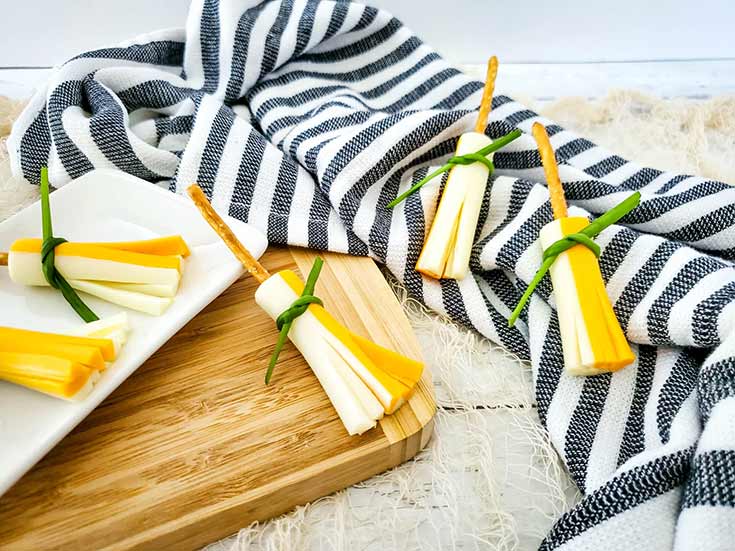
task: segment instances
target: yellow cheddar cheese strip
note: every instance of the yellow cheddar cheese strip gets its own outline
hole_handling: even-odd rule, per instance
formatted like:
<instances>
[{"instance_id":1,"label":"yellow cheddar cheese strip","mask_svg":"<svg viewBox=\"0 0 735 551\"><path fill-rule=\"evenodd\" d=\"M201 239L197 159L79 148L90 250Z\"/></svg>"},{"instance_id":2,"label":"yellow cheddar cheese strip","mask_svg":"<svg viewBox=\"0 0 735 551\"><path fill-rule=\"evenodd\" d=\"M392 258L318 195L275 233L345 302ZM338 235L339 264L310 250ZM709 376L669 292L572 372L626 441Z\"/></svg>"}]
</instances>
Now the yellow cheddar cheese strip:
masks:
<instances>
[{"instance_id":1,"label":"yellow cheddar cheese strip","mask_svg":"<svg viewBox=\"0 0 735 551\"><path fill-rule=\"evenodd\" d=\"M176 256L187 257L191 254L188 246L184 240L180 235L174 235L145 240L124 242L112 242L90 243L92 245L107 248L132 252L163 256Z\"/></svg>"},{"instance_id":2,"label":"yellow cheddar cheese strip","mask_svg":"<svg viewBox=\"0 0 735 551\"><path fill-rule=\"evenodd\" d=\"M558 256L550 269L557 309L564 356L565 369L572 375L591 375L618 370L632 363L635 359L612 308L599 267L598 261L593 252L583 245L576 245ZM544 249L565 236L579 231L590 223L584 217L568 217L555 220L543 227L539 236Z\"/></svg>"},{"instance_id":3,"label":"yellow cheddar cheese strip","mask_svg":"<svg viewBox=\"0 0 735 551\"><path fill-rule=\"evenodd\" d=\"M40 332L23 329L7 327L0 327L0 339L15 339L19 341L25 340L30 347L35 343L43 341L50 344L58 343L92 347L98 348L105 361L110 362L116 358L116 351L113 340L106 338L101 338Z\"/></svg>"},{"instance_id":4,"label":"yellow cheddar cheese strip","mask_svg":"<svg viewBox=\"0 0 735 551\"><path fill-rule=\"evenodd\" d=\"M44 379L31 378L14 375L4 375L0 372L0 379L16 384L59 398L76 401L84 399L91 391L98 378L93 374L85 379L84 377L67 382Z\"/></svg>"},{"instance_id":5,"label":"yellow cheddar cheese strip","mask_svg":"<svg viewBox=\"0 0 735 551\"><path fill-rule=\"evenodd\" d=\"M72 382L81 378L88 379L93 370L77 362L64 358L40 354L8 352L2 351L0 355L0 377L7 375L32 379L43 379L64 382Z\"/></svg>"},{"instance_id":6,"label":"yellow cheddar cheese strip","mask_svg":"<svg viewBox=\"0 0 735 551\"><path fill-rule=\"evenodd\" d=\"M489 172L488 167L481 163L477 162L467 165L457 165L451 169L429 232L416 265L416 270L434 278L445 278L461 280L469 273L469 262ZM490 144L492 140L482 133L470 132L462 135L457 143L456 156L473 153ZM487 159L493 159L491 154Z\"/></svg>"},{"instance_id":7,"label":"yellow cheddar cheese strip","mask_svg":"<svg viewBox=\"0 0 735 551\"><path fill-rule=\"evenodd\" d=\"M78 363L95 370L105 370L105 361L99 348L92 346L84 346L61 342L54 342L44 339L26 339L10 338L6 335L0 334L0 353L21 353L51 356Z\"/></svg>"},{"instance_id":8,"label":"yellow cheddar cheese strip","mask_svg":"<svg viewBox=\"0 0 735 551\"><path fill-rule=\"evenodd\" d=\"M351 332L352 339L372 362L376 366L377 366L388 374L408 387L413 388L420 380L423 374L424 364L406 357L392 350L380 346L365 338Z\"/></svg>"},{"instance_id":9,"label":"yellow cheddar cheese strip","mask_svg":"<svg viewBox=\"0 0 735 551\"><path fill-rule=\"evenodd\" d=\"M124 249L91 243L75 243L67 242L59 245L54 249L57 261L63 257L78 257L97 260L105 260L120 263L153 268L164 268L181 270L181 260L179 256L169 255L165 256L135 252ZM43 240L35 238L23 238L15 241L10 248L10 252L40 253Z\"/></svg>"}]
</instances>

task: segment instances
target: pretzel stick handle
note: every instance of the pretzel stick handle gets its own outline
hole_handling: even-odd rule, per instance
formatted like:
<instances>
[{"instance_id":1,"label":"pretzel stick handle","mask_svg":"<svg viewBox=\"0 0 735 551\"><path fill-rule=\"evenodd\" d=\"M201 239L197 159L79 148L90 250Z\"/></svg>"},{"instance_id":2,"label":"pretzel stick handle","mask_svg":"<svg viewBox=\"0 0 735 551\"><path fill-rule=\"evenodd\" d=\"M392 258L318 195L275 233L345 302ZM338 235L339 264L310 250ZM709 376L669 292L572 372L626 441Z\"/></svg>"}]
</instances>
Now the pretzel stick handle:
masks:
<instances>
[{"instance_id":1,"label":"pretzel stick handle","mask_svg":"<svg viewBox=\"0 0 735 551\"><path fill-rule=\"evenodd\" d=\"M488 61L486 79L475 127L475 132L480 133L484 133L488 117L491 110L495 84L498 68L498 60L496 56L492 56Z\"/></svg>"},{"instance_id":2,"label":"pretzel stick handle","mask_svg":"<svg viewBox=\"0 0 735 551\"><path fill-rule=\"evenodd\" d=\"M537 122L532 126L532 133L537 143L543 167L547 182L552 210L555 219L563 218L568 216L567 205L563 188L559 177L558 168L554 152L549 139L548 135L544 126Z\"/></svg>"},{"instance_id":3,"label":"pretzel stick handle","mask_svg":"<svg viewBox=\"0 0 735 551\"><path fill-rule=\"evenodd\" d=\"M188 194L203 217L224 242L242 264L248 273L261 283L270 277L269 273L252 255L248 250L237 238L229 227L213 208L206 196L197 184L193 184L186 189Z\"/></svg>"}]
</instances>

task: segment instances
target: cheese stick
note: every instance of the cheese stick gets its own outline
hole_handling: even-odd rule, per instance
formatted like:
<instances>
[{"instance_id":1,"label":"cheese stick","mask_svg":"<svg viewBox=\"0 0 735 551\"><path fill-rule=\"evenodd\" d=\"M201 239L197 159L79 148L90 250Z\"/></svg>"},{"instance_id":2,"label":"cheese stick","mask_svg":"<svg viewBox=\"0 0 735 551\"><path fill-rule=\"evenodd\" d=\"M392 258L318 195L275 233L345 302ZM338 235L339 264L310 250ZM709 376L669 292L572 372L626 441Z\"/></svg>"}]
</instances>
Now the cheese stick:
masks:
<instances>
[{"instance_id":1,"label":"cheese stick","mask_svg":"<svg viewBox=\"0 0 735 551\"><path fill-rule=\"evenodd\" d=\"M172 298L155 296L121 289L99 282L68 279L69 283L74 289L129 309L156 316L163 314L166 310L173 302Z\"/></svg>"},{"instance_id":2,"label":"cheese stick","mask_svg":"<svg viewBox=\"0 0 735 551\"><path fill-rule=\"evenodd\" d=\"M109 320L100 320L89 325L85 330L93 335L87 336L46 333L14 328L0 327L0 379L67 400L79 400L86 397L100 378L100 374L106 367L106 363L115 360L119 347L124 341L128 329L126 317L116 316Z\"/></svg>"},{"instance_id":3,"label":"cheese stick","mask_svg":"<svg viewBox=\"0 0 735 551\"><path fill-rule=\"evenodd\" d=\"M419 362L414 362L361 338L357 338L341 325L320 305L312 304L303 315L295 319L288 336L302 354L323 386L349 433L358 435L374 426L384 413L390 414L400 407L410 395L421 377L422 367ZM297 299L303 290L303 285L296 274L288 269L273 275L259 286L255 294L255 302L274 320ZM383 356L391 358L397 371L403 376L403 382L395 377L373 362L372 358Z\"/></svg>"},{"instance_id":4,"label":"cheese stick","mask_svg":"<svg viewBox=\"0 0 735 551\"><path fill-rule=\"evenodd\" d=\"M416 270L432 278L443 278L461 280L465 278L469 272L469 262L490 169L486 164L478 162L466 165L455 165L450 171L435 216L416 265ZM491 106L498 65L498 60L494 55L488 62L486 81L474 131L462 134L458 141L454 157L475 153L492 142L484 133ZM493 152L485 157L492 162Z\"/></svg>"},{"instance_id":5,"label":"cheese stick","mask_svg":"<svg viewBox=\"0 0 735 551\"><path fill-rule=\"evenodd\" d=\"M19 343L27 343L27 347L32 347L42 341L49 345L60 344L58 345L67 344L98 348L106 362L114 361L117 355L118 350L112 341L106 338L101 338L79 335L72 335L42 332L17 328L7 327L0 327L0 339L7 341L14 340Z\"/></svg>"},{"instance_id":6,"label":"cheese stick","mask_svg":"<svg viewBox=\"0 0 735 551\"><path fill-rule=\"evenodd\" d=\"M177 285L180 279L181 261L180 256L161 256L120 250L87 243L63 243L55 248L55 267L67 279L116 282L125 283ZM40 239L19 239L12 244L9 253L9 272L12 280L27 285L48 285L42 271Z\"/></svg>"},{"instance_id":7,"label":"cheese stick","mask_svg":"<svg viewBox=\"0 0 735 551\"><path fill-rule=\"evenodd\" d=\"M182 258L190 254L187 245L180 236L169 236L150 240L115 243L63 243L55 248L55 267L74 289L125 307L152 315L160 315L172 304L181 280ZM9 275L14 282L25 285L48 286L42 270L41 253L42 240L38 239L20 239L12 244L8 256Z\"/></svg>"},{"instance_id":8,"label":"cheese stick","mask_svg":"<svg viewBox=\"0 0 735 551\"><path fill-rule=\"evenodd\" d=\"M144 240L123 242L114 242L90 243L93 245L126 251L163 256L176 256L187 257L191 254L188 246L184 240L180 235L172 235Z\"/></svg>"},{"instance_id":9,"label":"cheese stick","mask_svg":"<svg viewBox=\"0 0 735 551\"><path fill-rule=\"evenodd\" d=\"M555 295L566 370L573 375L589 375L618 370L633 362L634 356L618 322L607 294L597 259L591 250L582 245L577 245L560 254L550 268L550 273ZM545 249L565 236L579 231L590 223L585 217L567 217L552 221L541 229L540 235L541 245Z\"/></svg>"},{"instance_id":10,"label":"cheese stick","mask_svg":"<svg viewBox=\"0 0 735 551\"><path fill-rule=\"evenodd\" d=\"M48 379L42 379L19 376L11 374L4 374L0 367L0 380L4 380L54 397L72 401L80 401L85 399L91 392L99 377L91 376L87 378L81 377L71 381L60 381Z\"/></svg>"},{"instance_id":11,"label":"cheese stick","mask_svg":"<svg viewBox=\"0 0 735 551\"><path fill-rule=\"evenodd\" d=\"M450 172L428 235L416 265L416 270L434 278L462 279L469 273L469 260L489 173L488 167L480 163L455 166ZM491 143L490 138L480 133L470 132L462 135L457 143L456 156L475 152ZM487 158L492 159L492 153Z\"/></svg>"},{"instance_id":12,"label":"cheese stick","mask_svg":"<svg viewBox=\"0 0 735 551\"><path fill-rule=\"evenodd\" d=\"M608 296L596 256L587 246L578 244L559 254L549 269L555 296L563 350L565 371L573 375L592 375L619 370L634 361L634 356L615 315ZM590 223L585 217L569 217L554 155L546 131L538 122L533 127L533 134L538 144L547 179L553 213L556 219L543 227L540 233L540 241L544 250L569 234L577 233Z\"/></svg>"}]
</instances>

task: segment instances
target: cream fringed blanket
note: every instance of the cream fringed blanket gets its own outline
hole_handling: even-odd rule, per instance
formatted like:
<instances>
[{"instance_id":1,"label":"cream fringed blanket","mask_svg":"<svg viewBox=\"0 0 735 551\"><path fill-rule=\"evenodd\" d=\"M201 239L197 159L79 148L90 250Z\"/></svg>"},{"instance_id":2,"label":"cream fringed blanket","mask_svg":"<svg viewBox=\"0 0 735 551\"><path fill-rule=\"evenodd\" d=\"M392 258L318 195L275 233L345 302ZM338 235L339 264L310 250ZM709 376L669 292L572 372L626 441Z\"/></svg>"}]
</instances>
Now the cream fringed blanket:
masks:
<instances>
[{"instance_id":1,"label":"cream fringed blanket","mask_svg":"<svg viewBox=\"0 0 735 551\"><path fill-rule=\"evenodd\" d=\"M435 379L438 408L435 437L427 450L409 464L266 523L245 528L236 539L213 545L211 550L394 549L474 549L535 549L557 517L578 498L575 488L566 475L534 411L529 369L477 334L437 318L396 288L419 338ZM704 101L660 100L633 92L615 92L599 102L574 98L562 99L540 110L544 115L604 146L652 167L694 173L735 184L735 165L727 162L735 146L735 98ZM37 187L11 178L3 149L0 155L0 215L2 219L37 198ZM18 107L0 99L0 135L9 132L9 121L17 115Z\"/></svg>"}]
</instances>

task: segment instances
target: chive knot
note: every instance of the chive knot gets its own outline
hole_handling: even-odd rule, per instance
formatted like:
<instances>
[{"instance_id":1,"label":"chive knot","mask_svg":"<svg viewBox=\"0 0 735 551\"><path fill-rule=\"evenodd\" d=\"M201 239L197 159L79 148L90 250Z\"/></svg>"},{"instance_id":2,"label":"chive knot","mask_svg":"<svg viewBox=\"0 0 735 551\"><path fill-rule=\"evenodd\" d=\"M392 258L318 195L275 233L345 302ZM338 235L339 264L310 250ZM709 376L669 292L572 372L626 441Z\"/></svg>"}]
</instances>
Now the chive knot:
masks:
<instances>
[{"instance_id":1,"label":"chive knot","mask_svg":"<svg viewBox=\"0 0 735 551\"><path fill-rule=\"evenodd\" d=\"M324 262L320 257L316 257L306 281L302 294L283 312L276 318L276 326L279 331L279 336L273 353L270 360L265 377L265 383L268 384L271 379L273 371L281 351L287 339L289 331L295 319L304 314L311 304L323 305L322 301L313 294L317 280Z\"/></svg>"},{"instance_id":2,"label":"chive knot","mask_svg":"<svg viewBox=\"0 0 735 551\"><path fill-rule=\"evenodd\" d=\"M563 252L579 244L583 245L592 251L598 258L600 254L600 247L592 239L600 234L604 229L618 221L638 206L641 196L640 192L636 191L621 202L590 223L578 232L570 234L558 240L544 250L542 264L529 284L511 315L507 324L512 327L517 320L536 287L543 278L559 255Z\"/></svg>"},{"instance_id":3,"label":"chive knot","mask_svg":"<svg viewBox=\"0 0 735 551\"><path fill-rule=\"evenodd\" d=\"M41 202L43 238L41 250L42 274L51 287L59 290L78 315L86 322L91 322L99 319L97 315L86 305L67 281L55 268L55 247L67 241L62 238L53 236L50 206L48 172L47 167L41 167Z\"/></svg>"}]
</instances>

